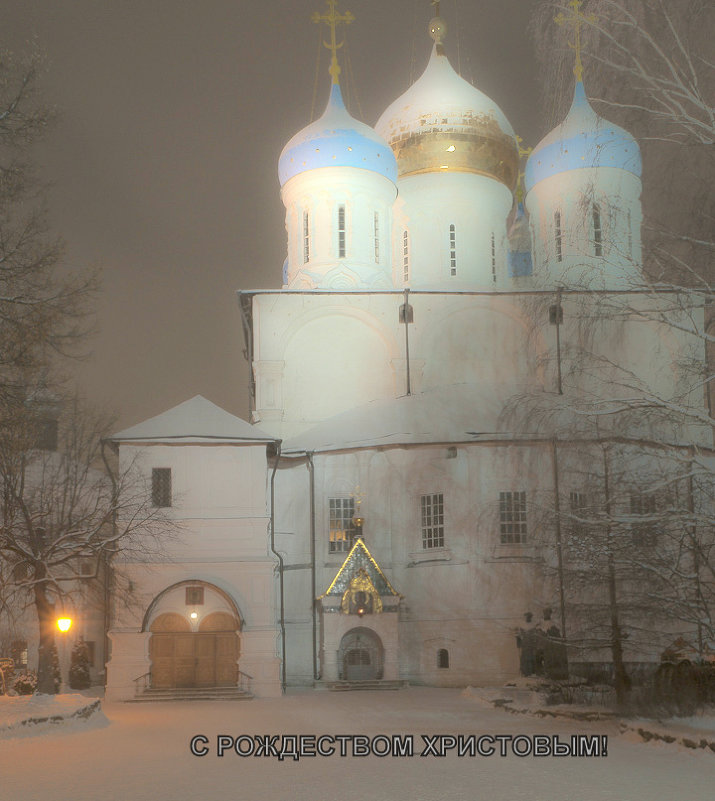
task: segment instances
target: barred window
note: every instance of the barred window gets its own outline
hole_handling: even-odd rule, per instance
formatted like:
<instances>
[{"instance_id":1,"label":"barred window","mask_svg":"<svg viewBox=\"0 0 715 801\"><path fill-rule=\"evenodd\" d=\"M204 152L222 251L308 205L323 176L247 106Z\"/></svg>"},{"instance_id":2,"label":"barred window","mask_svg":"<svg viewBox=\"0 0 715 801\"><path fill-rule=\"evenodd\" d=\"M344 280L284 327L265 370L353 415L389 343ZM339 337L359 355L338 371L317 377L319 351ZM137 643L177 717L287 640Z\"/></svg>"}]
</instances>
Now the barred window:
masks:
<instances>
[{"instance_id":1,"label":"barred window","mask_svg":"<svg viewBox=\"0 0 715 801\"><path fill-rule=\"evenodd\" d=\"M440 669L449 669L449 651L446 649L439 649L437 653L437 667Z\"/></svg>"},{"instance_id":2,"label":"barred window","mask_svg":"<svg viewBox=\"0 0 715 801\"><path fill-rule=\"evenodd\" d=\"M304 210L303 215L303 262L307 264L310 260L310 225L309 212Z\"/></svg>"},{"instance_id":3,"label":"barred window","mask_svg":"<svg viewBox=\"0 0 715 801\"><path fill-rule=\"evenodd\" d=\"M451 224L449 227L449 239L450 261L450 272L452 276L456 276L457 272L456 247L456 232L455 225Z\"/></svg>"},{"instance_id":4,"label":"barred window","mask_svg":"<svg viewBox=\"0 0 715 801\"><path fill-rule=\"evenodd\" d=\"M641 547L651 547L655 545L657 540L657 529L654 519L642 522L633 522L631 528L632 541L634 545ZM657 504L656 495L651 493L631 493L630 498L630 513L634 516L653 517L657 512Z\"/></svg>"},{"instance_id":5,"label":"barred window","mask_svg":"<svg viewBox=\"0 0 715 801\"><path fill-rule=\"evenodd\" d=\"M491 234L491 260L492 276L493 282L496 282L496 249L495 234L493 231Z\"/></svg>"},{"instance_id":6,"label":"barred window","mask_svg":"<svg viewBox=\"0 0 715 801\"><path fill-rule=\"evenodd\" d=\"M500 540L502 544L525 543L527 538L526 491L509 491L499 493L500 513Z\"/></svg>"},{"instance_id":7,"label":"barred window","mask_svg":"<svg viewBox=\"0 0 715 801\"><path fill-rule=\"evenodd\" d=\"M571 514L570 529L571 533L575 535L580 535L584 533L585 525L581 520L586 516L588 507L588 499L585 493L578 491L571 491L569 494L569 510Z\"/></svg>"},{"instance_id":8,"label":"barred window","mask_svg":"<svg viewBox=\"0 0 715 801\"><path fill-rule=\"evenodd\" d=\"M353 519L355 512L355 502L353 498L329 498L330 525L329 532L329 553L338 553L350 551L354 540L356 531Z\"/></svg>"},{"instance_id":9,"label":"barred window","mask_svg":"<svg viewBox=\"0 0 715 801\"><path fill-rule=\"evenodd\" d=\"M600 207L596 204L594 204L592 210L593 230L594 252L594 256L602 256L602 228Z\"/></svg>"},{"instance_id":10,"label":"barred window","mask_svg":"<svg viewBox=\"0 0 715 801\"><path fill-rule=\"evenodd\" d=\"M172 487L171 468L152 468L152 504L156 507L170 507L172 504Z\"/></svg>"},{"instance_id":11,"label":"barred window","mask_svg":"<svg viewBox=\"0 0 715 801\"><path fill-rule=\"evenodd\" d=\"M560 211L554 211L554 235L556 259L560 263L563 257L562 246L562 223Z\"/></svg>"},{"instance_id":12,"label":"barred window","mask_svg":"<svg viewBox=\"0 0 715 801\"><path fill-rule=\"evenodd\" d=\"M338 208L338 227L337 231L338 235L338 257L343 259L346 255L346 221L345 206L341 204Z\"/></svg>"},{"instance_id":13,"label":"barred window","mask_svg":"<svg viewBox=\"0 0 715 801\"><path fill-rule=\"evenodd\" d=\"M422 541L423 549L439 548L444 547L444 502L442 493L421 495L421 519Z\"/></svg>"},{"instance_id":14,"label":"barred window","mask_svg":"<svg viewBox=\"0 0 715 801\"><path fill-rule=\"evenodd\" d=\"M409 282L409 236L407 230L403 230L403 258L402 262L403 270L403 278L404 282Z\"/></svg>"},{"instance_id":15,"label":"barred window","mask_svg":"<svg viewBox=\"0 0 715 801\"><path fill-rule=\"evenodd\" d=\"M379 263L380 259L380 239L379 216L379 212L374 212L374 227L373 231L374 235L374 255L375 263Z\"/></svg>"}]
</instances>

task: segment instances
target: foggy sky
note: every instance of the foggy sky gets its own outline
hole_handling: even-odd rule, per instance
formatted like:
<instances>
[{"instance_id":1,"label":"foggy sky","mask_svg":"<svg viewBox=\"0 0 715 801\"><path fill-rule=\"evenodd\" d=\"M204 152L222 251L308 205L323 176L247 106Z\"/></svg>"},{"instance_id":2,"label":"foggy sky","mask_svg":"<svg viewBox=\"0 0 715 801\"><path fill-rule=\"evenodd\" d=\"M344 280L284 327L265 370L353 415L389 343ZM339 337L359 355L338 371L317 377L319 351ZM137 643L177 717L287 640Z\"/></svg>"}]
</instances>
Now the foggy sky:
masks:
<instances>
[{"instance_id":1,"label":"foggy sky","mask_svg":"<svg viewBox=\"0 0 715 801\"><path fill-rule=\"evenodd\" d=\"M19 56L34 47L45 55L44 97L61 112L59 120L38 151L42 177L54 184L49 199L52 228L66 240L69 265L101 267L104 290L97 306L97 332L86 348L92 352L84 363L71 366L83 394L118 413L120 428L153 416L199 393L247 420L247 365L235 290L280 288L286 242L277 175L278 156L288 139L310 121L318 44L318 27L309 20L313 11L325 12L325 0L60 0L6 0L0 9L0 46ZM526 145L535 145L542 134L535 61L526 30L534 0L443 0L442 13L449 27L445 47L453 66L500 106ZM346 30L356 103L350 113L371 125L425 68L432 43L426 29L433 10L428 0L340 0L339 10L350 10L357 18ZM328 96L327 54L324 50L318 75L316 113L321 114ZM343 64L342 85L351 77Z\"/></svg>"}]
</instances>

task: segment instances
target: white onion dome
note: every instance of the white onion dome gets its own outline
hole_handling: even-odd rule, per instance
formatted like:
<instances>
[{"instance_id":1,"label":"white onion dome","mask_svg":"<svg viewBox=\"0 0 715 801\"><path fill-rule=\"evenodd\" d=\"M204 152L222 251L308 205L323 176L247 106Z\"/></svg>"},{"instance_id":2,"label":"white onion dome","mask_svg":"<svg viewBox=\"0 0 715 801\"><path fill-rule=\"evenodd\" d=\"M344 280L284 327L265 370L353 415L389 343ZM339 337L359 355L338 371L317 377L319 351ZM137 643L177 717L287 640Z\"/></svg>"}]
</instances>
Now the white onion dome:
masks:
<instances>
[{"instance_id":1,"label":"white onion dome","mask_svg":"<svg viewBox=\"0 0 715 801\"><path fill-rule=\"evenodd\" d=\"M564 121L540 141L529 157L525 171L525 188L527 192L541 181L553 175L580 168L608 167L619 168L631 173L637 177L641 177L641 158L639 148L633 136L620 127L598 116L589 103L582 82L578 81L575 87L573 103Z\"/></svg>"},{"instance_id":2,"label":"white onion dome","mask_svg":"<svg viewBox=\"0 0 715 801\"><path fill-rule=\"evenodd\" d=\"M501 110L490 98L456 74L438 41L434 47L427 67L421 77L382 114L375 129L391 146L396 158L400 177L428 172L470 172L490 176L514 190L518 173L518 149L513 129Z\"/></svg>"},{"instance_id":3,"label":"white onion dome","mask_svg":"<svg viewBox=\"0 0 715 801\"><path fill-rule=\"evenodd\" d=\"M292 137L281 153L278 170L281 187L294 176L313 169L335 166L360 168L378 173L395 182L397 175L397 167L393 153L384 140L369 126L353 118L345 107L339 85L334 82L326 109L322 116Z\"/></svg>"}]
</instances>

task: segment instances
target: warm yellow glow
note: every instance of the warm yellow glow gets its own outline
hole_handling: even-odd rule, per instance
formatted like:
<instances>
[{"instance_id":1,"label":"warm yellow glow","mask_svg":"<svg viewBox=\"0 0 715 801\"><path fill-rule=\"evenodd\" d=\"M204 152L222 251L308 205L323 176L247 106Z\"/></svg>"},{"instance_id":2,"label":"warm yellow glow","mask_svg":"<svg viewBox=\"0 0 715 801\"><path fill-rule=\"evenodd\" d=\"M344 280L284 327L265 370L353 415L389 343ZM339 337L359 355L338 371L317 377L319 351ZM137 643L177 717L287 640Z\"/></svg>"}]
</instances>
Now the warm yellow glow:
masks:
<instances>
[{"instance_id":1,"label":"warm yellow glow","mask_svg":"<svg viewBox=\"0 0 715 801\"><path fill-rule=\"evenodd\" d=\"M57 619L57 628L62 632L67 632L71 627L73 621L69 618L61 618Z\"/></svg>"},{"instance_id":2,"label":"warm yellow glow","mask_svg":"<svg viewBox=\"0 0 715 801\"><path fill-rule=\"evenodd\" d=\"M456 148L455 147L454 145L450 145L447 149L448 152L454 152Z\"/></svg>"},{"instance_id":3,"label":"warm yellow glow","mask_svg":"<svg viewBox=\"0 0 715 801\"><path fill-rule=\"evenodd\" d=\"M192 611L190 614L190 618L193 620L197 620L199 615L198 614L196 611Z\"/></svg>"}]
</instances>

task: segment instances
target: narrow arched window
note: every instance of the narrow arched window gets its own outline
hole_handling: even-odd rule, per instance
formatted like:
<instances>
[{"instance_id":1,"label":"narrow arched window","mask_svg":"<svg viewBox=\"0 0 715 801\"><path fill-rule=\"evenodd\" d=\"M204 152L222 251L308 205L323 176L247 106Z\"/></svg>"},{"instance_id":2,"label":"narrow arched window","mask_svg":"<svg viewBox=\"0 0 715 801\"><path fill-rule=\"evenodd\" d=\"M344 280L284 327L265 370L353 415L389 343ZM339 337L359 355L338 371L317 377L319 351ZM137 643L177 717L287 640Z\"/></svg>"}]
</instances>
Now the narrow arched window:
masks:
<instances>
[{"instance_id":1,"label":"narrow arched window","mask_svg":"<svg viewBox=\"0 0 715 801\"><path fill-rule=\"evenodd\" d=\"M437 667L440 669L449 669L449 651L446 649L439 649L437 653Z\"/></svg>"},{"instance_id":2,"label":"narrow arched window","mask_svg":"<svg viewBox=\"0 0 715 801\"><path fill-rule=\"evenodd\" d=\"M602 240L602 228L600 207L596 204L594 204L592 210L593 233L594 251L594 255L599 257L603 255Z\"/></svg>"},{"instance_id":3,"label":"narrow arched window","mask_svg":"<svg viewBox=\"0 0 715 801\"><path fill-rule=\"evenodd\" d=\"M345 206L341 204L338 208L338 257L343 259L346 255L346 223Z\"/></svg>"},{"instance_id":4,"label":"narrow arched window","mask_svg":"<svg viewBox=\"0 0 715 801\"><path fill-rule=\"evenodd\" d=\"M560 211L554 211L554 236L556 259L560 263L563 257L562 246L562 224Z\"/></svg>"},{"instance_id":5,"label":"narrow arched window","mask_svg":"<svg viewBox=\"0 0 715 801\"><path fill-rule=\"evenodd\" d=\"M627 233L628 239L628 253L629 257L633 257L633 247L632 224L632 220L631 211L629 208L627 215L627 225L628 229Z\"/></svg>"},{"instance_id":6,"label":"narrow arched window","mask_svg":"<svg viewBox=\"0 0 715 801\"><path fill-rule=\"evenodd\" d=\"M380 259L380 237L379 216L379 212L374 212L374 224L373 228L374 242L374 253L375 263L379 263Z\"/></svg>"},{"instance_id":7,"label":"narrow arched window","mask_svg":"<svg viewBox=\"0 0 715 801\"><path fill-rule=\"evenodd\" d=\"M304 210L303 215L303 263L308 263L310 259L310 225L309 212Z\"/></svg>"},{"instance_id":8,"label":"narrow arched window","mask_svg":"<svg viewBox=\"0 0 715 801\"><path fill-rule=\"evenodd\" d=\"M496 282L496 258L495 235L494 231L491 234L491 258L492 276L493 282Z\"/></svg>"},{"instance_id":9,"label":"narrow arched window","mask_svg":"<svg viewBox=\"0 0 715 801\"><path fill-rule=\"evenodd\" d=\"M449 239L450 261L450 272L452 276L455 276L457 272L456 245L456 232L455 225L451 224L449 227Z\"/></svg>"},{"instance_id":10,"label":"narrow arched window","mask_svg":"<svg viewBox=\"0 0 715 801\"><path fill-rule=\"evenodd\" d=\"M408 230L403 230L403 254L402 258L403 276L403 281L408 283L409 279L409 241Z\"/></svg>"}]
</instances>

